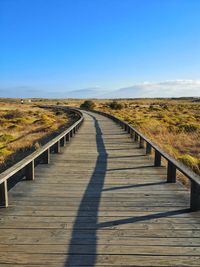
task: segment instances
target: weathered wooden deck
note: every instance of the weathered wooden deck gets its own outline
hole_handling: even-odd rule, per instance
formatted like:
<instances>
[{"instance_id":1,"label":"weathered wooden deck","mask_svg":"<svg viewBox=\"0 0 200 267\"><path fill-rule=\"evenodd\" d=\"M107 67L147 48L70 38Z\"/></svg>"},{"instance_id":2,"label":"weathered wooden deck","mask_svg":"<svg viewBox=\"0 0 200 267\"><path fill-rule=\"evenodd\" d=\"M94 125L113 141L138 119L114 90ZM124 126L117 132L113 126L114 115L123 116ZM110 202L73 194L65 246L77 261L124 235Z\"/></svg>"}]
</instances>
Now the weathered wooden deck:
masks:
<instances>
[{"instance_id":1,"label":"weathered wooden deck","mask_svg":"<svg viewBox=\"0 0 200 267\"><path fill-rule=\"evenodd\" d=\"M7 209L0 209L0 266L78 266L119 266L200 266L200 212L189 212L189 192L179 183L174 184L166 183L166 169L162 167L154 167L152 161L130 138L122 129L109 119L99 115L85 112L85 121L79 131L70 144L65 147L61 154L52 155L50 165L39 165L36 169L36 177L34 181L26 181L18 183L9 193L10 205Z\"/></svg>"}]
</instances>

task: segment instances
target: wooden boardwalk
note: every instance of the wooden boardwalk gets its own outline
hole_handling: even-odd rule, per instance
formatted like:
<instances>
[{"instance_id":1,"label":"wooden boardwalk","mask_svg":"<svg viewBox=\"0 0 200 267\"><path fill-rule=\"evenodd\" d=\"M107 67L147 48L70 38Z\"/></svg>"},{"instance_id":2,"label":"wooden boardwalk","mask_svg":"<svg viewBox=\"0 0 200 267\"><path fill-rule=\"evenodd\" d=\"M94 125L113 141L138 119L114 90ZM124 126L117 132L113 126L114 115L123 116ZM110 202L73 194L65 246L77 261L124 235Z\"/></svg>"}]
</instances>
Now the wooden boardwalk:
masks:
<instances>
[{"instance_id":1,"label":"wooden boardwalk","mask_svg":"<svg viewBox=\"0 0 200 267\"><path fill-rule=\"evenodd\" d=\"M61 153L52 155L50 165L39 165L36 169L35 181L26 181L18 183L9 193L10 206L6 209L0 209L0 266L32 266L85 266L89 267L98 266L113 266L117 267L124 266L200 266L200 212L189 212L189 192L179 183L174 184L166 183L166 167L154 167L152 161L131 139L123 130L112 121L100 115L85 112L85 121L77 134Z\"/></svg>"}]
</instances>

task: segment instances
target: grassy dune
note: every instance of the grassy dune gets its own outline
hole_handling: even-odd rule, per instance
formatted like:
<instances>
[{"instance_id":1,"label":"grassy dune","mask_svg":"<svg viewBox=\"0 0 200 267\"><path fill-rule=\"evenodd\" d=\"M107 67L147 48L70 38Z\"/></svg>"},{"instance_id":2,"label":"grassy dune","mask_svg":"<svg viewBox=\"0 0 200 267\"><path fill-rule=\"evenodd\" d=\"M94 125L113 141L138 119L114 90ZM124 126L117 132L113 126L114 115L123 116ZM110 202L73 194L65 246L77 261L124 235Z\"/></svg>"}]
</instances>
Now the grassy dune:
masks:
<instances>
[{"instance_id":1,"label":"grassy dune","mask_svg":"<svg viewBox=\"0 0 200 267\"><path fill-rule=\"evenodd\" d=\"M50 135L56 131L70 123L70 118L65 112L49 110L36 107L32 105L24 104L23 105L13 102L1 102L0 105L0 166L4 165L8 159L12 161L15 161L18 154L26 154L30 149L37 148L41 145L42 139Z\"/></svg>"}]
</instances>

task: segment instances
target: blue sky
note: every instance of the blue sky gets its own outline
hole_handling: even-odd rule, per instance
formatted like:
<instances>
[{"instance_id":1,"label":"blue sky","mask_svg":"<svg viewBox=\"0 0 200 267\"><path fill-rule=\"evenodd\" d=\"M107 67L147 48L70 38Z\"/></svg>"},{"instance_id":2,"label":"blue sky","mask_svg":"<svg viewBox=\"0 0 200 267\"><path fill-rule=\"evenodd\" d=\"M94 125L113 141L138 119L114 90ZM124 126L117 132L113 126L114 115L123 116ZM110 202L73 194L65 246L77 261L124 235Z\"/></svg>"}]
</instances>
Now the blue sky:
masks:
<instances>
[{"instance_id":1,"label":"blue sky","mask_svg":"<svg viewBox=\"0 0 200 267\"><path fill-rule=\"evenodd\" d=\"M15 96L14 90L20 91L22 95L28 90L38 94L53 91L58 93L87 88L117 89L147 82L151 83L178 80L200 80L200 0L0 0L0 97L1 91L11 96Z\"/></svg>"}]
</instances>

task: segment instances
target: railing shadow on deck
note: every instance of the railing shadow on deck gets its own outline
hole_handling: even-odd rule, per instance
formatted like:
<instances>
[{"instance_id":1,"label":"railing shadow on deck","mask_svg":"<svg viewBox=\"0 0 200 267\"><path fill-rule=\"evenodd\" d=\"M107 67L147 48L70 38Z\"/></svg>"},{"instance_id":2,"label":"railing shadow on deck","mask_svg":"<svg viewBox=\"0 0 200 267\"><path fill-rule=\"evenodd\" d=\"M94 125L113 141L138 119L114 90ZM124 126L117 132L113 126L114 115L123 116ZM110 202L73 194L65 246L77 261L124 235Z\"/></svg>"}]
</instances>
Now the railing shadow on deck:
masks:
<instances>
[{"instance_id":1,"label":"railing shadow on deck","mask_svg":"<svg viewBox=\"0 0 200 267\"><path fill-rule=\"evenodd\" d=\"M111 158L116 159L120 158L118 159L126 158L130 158L143 157L147 157L147 155L143 154L140 155L139 153L138 155L134 155L122 156L117 156L109 157L111 160Z\"/></svg>"},{"instance_id":2,"label":"railing shadow on deck","mask_svg":"<svg viewBox=\"0 0 200 267\"><path fill-rule=\"evenodd\" d=\"M189 208L186 208L182 209L170 211L163 212L152 214L142 216L138 216L112 221L105 222L98 224L98 228L104 228L113 226L126 224L140 222L147 221L147 220L163 218L172 216L184 214L189 213L191 213L191 211Z\"/></svg>"},{"instance_id":3,"label":"railing shadow on deck","mask_svg":"<svg viewBox=\"0 0 200 267\"><path fill-rule=\"evenodd\" d=\"M142 166L131 167L121 168L117 168L107 169L107 171L121 171L130 170L139 169L143 169L150 168L154 169L156 168L152 165L147 165L145 166L146 165Z\"/></svg>"},{"instance_id":4,"label":"railing shadow on deck","mask_svg":"<svg viewBox=\"0 0 200 267\"><path fill-rule=\"evenodd\" d=\"M113 187L103 189L103 191L111 191L125 189L134 188L143 187L156 185L160 185L167 184L167 182L165 181L161 181L159 182L145 183L141 184L127 185L123 186L125 185Z\"/></svg>"},{"instance_id":5,"label":"railing shadow on deck","mask_svg":"<svg viewBox=\"0 0 200 267\"><path fill-rule=\"evenodd\" d=\"M107 166L107 155L105 147L102 136L102 132L97 120L94 116L90 115L94 121L95 126L96 130L96 143L97 147L98 155L95 168L87 187L85 191L80 204L73 227L72 234L68 251L68 258L67 258L64 266L77 266L81 265L90 266L95 266L96 259L97 237L98 213L100 203L101 195L103 189L106 172ZM95 185L95 195L96 201L92 203L93 211L93 215L89 224L91 224L90 232L86 231L85 235L80 234L79 228L84 221L84 217L88 206L88 200L91 196L91 192L94 188ZM89 239L92 241L90 246L85 245L83 242L79 243L78 240ZM84 257L78 256L77 254L82 254L87 255ZM99 175L99 171L101 171L101 175ZM98 180L98 186L96 183ZM77 249L77 244L79 245Z\"/></svg>"}]
</instances>

